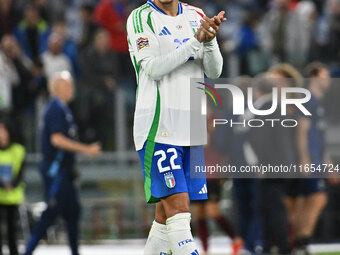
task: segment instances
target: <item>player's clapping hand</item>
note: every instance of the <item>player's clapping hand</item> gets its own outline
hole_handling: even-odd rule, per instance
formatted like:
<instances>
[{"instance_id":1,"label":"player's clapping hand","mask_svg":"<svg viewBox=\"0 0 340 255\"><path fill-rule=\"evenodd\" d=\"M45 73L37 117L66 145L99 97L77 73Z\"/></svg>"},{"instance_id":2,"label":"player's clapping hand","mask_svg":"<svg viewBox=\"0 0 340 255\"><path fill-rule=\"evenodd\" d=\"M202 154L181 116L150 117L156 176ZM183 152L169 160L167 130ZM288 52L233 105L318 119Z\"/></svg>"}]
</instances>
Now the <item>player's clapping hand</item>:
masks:
<instances>
[{"instance_id":1,"label":"player's clapping hand","mask_svg":"<svg viewBox=\"0 0 340 255\"><path fill-rule=\"evenodd\" d=\"M102 149L101 146L102 145L98 142L97 142L95 143L94 143L87 145L87 150L86 148L85 154L89 156L96 156L100 154Z\"/></svg>"},{"instance_id":2,"label":"player's clapping hand","mask_svg":"<svg viewBox=\"0 0 340 255\"><path fill-rule=\"evenodd\" d=\"M220 26L223 21L224 23L227 19L224 16L225 12L221 11L218 15L213 17L214 18L210 18L206 16L201 20L201 25L199 31L195 34L196 39L200 42L209 42L213 40L216 36Z\"/></svg>"}]
</instances>

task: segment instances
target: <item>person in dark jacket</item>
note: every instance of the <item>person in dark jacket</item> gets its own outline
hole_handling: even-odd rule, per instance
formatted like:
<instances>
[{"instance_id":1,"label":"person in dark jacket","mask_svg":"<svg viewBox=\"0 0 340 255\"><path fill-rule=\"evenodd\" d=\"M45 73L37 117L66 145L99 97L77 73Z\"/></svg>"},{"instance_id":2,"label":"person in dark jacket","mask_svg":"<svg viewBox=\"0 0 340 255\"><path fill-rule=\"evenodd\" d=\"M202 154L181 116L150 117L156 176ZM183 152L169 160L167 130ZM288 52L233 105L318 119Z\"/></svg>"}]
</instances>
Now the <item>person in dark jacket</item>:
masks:
<instances>
[{"instance_id":1,"label":"person in dark jacket","mask_svg":"<svg viewBox=\"0 0 340 255\"><path fill-rule=\"evenodd\" d=\"M27 245L25 255L31 255L48 228L53 224L58 215L62 216L66 223L70 246L73 255L79 255L78 250L78 227L80 216L80 206L77 189L74 183L75 175L74 167L75 161L75 153L77 152L92 156L98 155L101 150L100 144L96 143L88 145L75 141L76 135L76 128L72 113L67 104L73 99L73 85L71 76L69 72L65 72L57 73L50 79L49 88L52 97L47 106L44 117L44 123L41 138L41 145L43 157L40 167L40 171L45 187L45 200L47 207L34 228L33 232Z\"/></svg>"},{"instance_id":2,"label":"person in dark jacket","mask_svg":"<svg viewBox=\"0 0 340 255\"><path fill-rule=\"evenodd\" d=\"M0 40L4 34L12 34L16 26L19 21L19 16L20 18L19 12L16 10L15 5L13 0L4 0L0 1Z\"/></svg>"},{"instance_id":3,"label":"person in dark jacket","mask_svg":"<svg viewBox=\"0 0 340 255\"><path fill-rule=\"evenodd\" d=\"M113 125L114 117L112 113L114 99L114 95L117 89L118 83L118 78L122 76L118 71L119 61L116 54L109 47L109 35L105 30L101 29L96 32L94 39L93 44L89 47L81 54L79 63L81 63L82 74L81 81L80 98L86 102L86 107L82 106L80 113L82 125L81 130L85 134L94 133L94 137L85 138L86 141L99 140L105 149L112 149L113 133L106 128ZM95 131L89 132L90 128Z\"/></svg>"},{"instance_id":4,"label":"person in dark jacket","mask_svg":"<svg viewBox=\"0 0 340 255\"><path fill-rule=\"evenodd\" d=\"M45 20L40 17L38 9L34 5L29 5L25 10L24 18L19 24L15 31L15 35L19 42L21 47L26 55L33 60L37 59L47 48L47 43L50 32L48 25Z\"/></svg>"},{"instance_id":5,"label":"person in dark jacket","mask_svg":"<svg viewBox=\"0 0 340 255\"><path fill-rule=\"evenodd\" d=\"M276 253L281 254L290 254L290 249L288 239L288 219L284 201L285 195L285 183L282 179L276 178L271 179L264 176L259 182L259 203L262 220L263 234L263 252L266 254ZM266 123L265 119L282 119L279 106L274 113L264 116L258 116L254 115L250 118L259 119L265 122L263 126L259 128L251 128L249 132L249 141L254 152L257 158L257 165L269 166L286 166L294 163L294 156L291 149L294 146L290 138L289 129L278 124L273 127L270 123ZM274 81L263 75L257 79L254 85L258 95L255 104L257 109L261 110L270 109L272 105L272 89L275 85Z\"/></svg>"}]
</instances>

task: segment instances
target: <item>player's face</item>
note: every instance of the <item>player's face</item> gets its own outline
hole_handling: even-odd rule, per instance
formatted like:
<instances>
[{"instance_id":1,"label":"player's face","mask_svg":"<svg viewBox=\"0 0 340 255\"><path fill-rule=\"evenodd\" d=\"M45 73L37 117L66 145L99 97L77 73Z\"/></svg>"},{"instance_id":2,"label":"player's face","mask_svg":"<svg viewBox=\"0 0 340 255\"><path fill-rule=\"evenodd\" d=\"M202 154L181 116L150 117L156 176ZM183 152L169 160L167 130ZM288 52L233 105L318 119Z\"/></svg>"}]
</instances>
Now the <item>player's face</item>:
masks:
<instances>
[{"instance_id":1,"label":"player's face","mask_svg":"<svg viewBox=\"0 0 340 255\"><path fill-rule=\"evenodd\" d=\"M283 75L279 73L275 72L271 72L266 75L266 77L267 77L274 80L272 81L275 83L276 87L278 87L280 91L280 88L285 87L289 87L289 83L288 85L287 81Z\"/></svg>"},{"instance_id":2,"label":"player's face","mask_svg":"<svg viewBox=\"0 0 340 255\"><path fill-rule=\"evenodd\" d=\"M5 126L4 124L0 123L0 146L3 147L7 147L9 143L9 135L8 131Z\"/></svg>"},{"instance_id":3,"label":"player's face","mask_svg":"<svg viewBox=\"0 0 340 255\"><path fill-rule=\"evenodd\" d=\"M67 101L65 102L69 102L72 101L72 100L74 96L74 89L73 84L71 80L66 80L65 83L66 83L65 88L65 96Z\"/></svg>"},{"instance_id":4,"label":"player's face","mask_svg":"<svg viewBox=\"0 0 340 255\"><path fill-rule=\"evenodd\" d=\"M74 90L73 85L71 80L67 79L68 80L62 80L60 84L58 85L57 89L57 93L61 98L64 102L68 103L71 101L72 101L74 94Z\"/></svg>"},{"instance_id":5,"label":"player's face","mask_svg":"<svg viewBox=\"0 0 340 255\"><path fill-rule=\"evenodd\" d=\"M319 73L317 78L319 79L319 83L322 89L322 90L326 92L329 89L330 85L330 75L328 70L326 69L322 69Z\"/></svg>"}]
</instances>

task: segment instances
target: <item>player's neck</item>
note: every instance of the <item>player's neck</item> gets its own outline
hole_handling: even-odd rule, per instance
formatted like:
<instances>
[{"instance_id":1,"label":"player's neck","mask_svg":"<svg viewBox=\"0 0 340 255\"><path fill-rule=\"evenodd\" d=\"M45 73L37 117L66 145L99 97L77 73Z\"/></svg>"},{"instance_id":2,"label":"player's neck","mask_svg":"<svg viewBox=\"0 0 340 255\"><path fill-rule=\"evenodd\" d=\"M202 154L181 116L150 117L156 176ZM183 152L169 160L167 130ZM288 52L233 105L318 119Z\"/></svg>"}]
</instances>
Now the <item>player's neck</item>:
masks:
<instances>
[{"instance_id":1,"label":"player's neck","mask_svg":"<svg viewBox=\"0 0 340 255\"><path fill-rule=\"evenodd\" d=\"M62 97L63 96L57 95L53 95L53 97L57 99L58 101L59 99L59 102L63 105L67 105L67 100Z\"/></svg>"},{"instance_id":2,"label":"player's neck","mask_svg":"<svg viewBox=\"0 0 340 255\"><path fill-rule=\"evenodd\" d=\"M178 0L174 0L170 3L162 3L158 0L154 0L154 4L165 12L167 15L172 16L177 16L178 12Z\"/></svg>"}]
</instances>

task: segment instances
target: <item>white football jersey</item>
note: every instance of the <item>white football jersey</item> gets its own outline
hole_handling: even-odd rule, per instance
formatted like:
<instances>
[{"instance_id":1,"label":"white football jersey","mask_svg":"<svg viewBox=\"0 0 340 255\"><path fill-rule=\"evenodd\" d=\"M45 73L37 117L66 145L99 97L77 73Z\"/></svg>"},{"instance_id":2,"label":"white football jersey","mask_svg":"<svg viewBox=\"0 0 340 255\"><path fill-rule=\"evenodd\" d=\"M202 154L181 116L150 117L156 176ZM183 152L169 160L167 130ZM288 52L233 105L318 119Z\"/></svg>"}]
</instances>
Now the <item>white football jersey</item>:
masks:
<instances>
[{"instance_id":1,"label":"white football jersey","mask_svg":"<svg viewBox=\"0 0 340 255\"><path fill-rule=\"evenodd\" d=\"M135 114L134 117L134 139L136 150L141 150L146 140L150 140L159 143L181 146L193 146L206 144L207 140L206 121L206 116L201 114L202 118L199 126L191 127L191 114L193 109L190 109L190 78L204 78L204 70L202 60L204 52L203 49L203 44L199 44L199 50L186 62L173 71L157 80L150 78L147 72L141 65L142 61L148 58L164 55L177 49L182 46L189 40L193 38L200 26L200 21L204 15L200 9L179 2L178 9L178 15L175 17L167 15L150 0L147 3L136 9L130 14L127 24L128 39L130 55L136 71L138 85L137 89ZM205 98L204 92L200 94ZM196 109L196 111L201 111L201 109Z\"/></svg>"}]
</instances>

